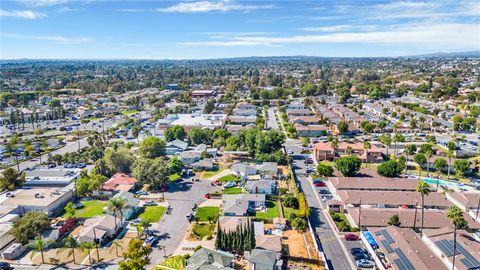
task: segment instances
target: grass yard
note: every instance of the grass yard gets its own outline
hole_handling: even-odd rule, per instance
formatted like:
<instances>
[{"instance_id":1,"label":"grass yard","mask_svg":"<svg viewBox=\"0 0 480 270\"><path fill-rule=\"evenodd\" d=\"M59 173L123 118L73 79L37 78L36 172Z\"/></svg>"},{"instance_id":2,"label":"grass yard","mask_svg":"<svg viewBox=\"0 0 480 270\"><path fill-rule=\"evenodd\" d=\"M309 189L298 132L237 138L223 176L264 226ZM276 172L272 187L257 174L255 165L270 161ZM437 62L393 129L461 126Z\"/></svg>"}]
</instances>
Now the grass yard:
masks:
<instances>
[{"instance_id":1,"label":"grass yard","mask_svg":"<svg viewBox=\"0 0 480 270\"><path fill-rule=\"evenodd\" d=\"M288 219L290 218L290 214L292 214L292 213L298 216L301 212L300 209L296 209L287 207L283 207L284 212L284 216L287 220Z\"/></svg>"},{"instance_id":2,"label":"grass yard","mask_svg":"<svg viewBox=\"0 0 480 270\"><path fill-rule=\"evenodd\" d=\"M130 109L132 110L125 110L121 112L122 115L126 115L133 114L138 112L138 110Z\"/></svg>"},{"instance_id":3,"label":"grass yard","mask_svg":"<svg viewBox=\"0 0 480 270\"><path fill-rule=\"evenodd\" d=\"M108 205L106 201L91 200L93 201L85 201L81 202L84 206L84 207L75 211L75 216L78 218L90 218L95 216L104 215L105 215L103 208Z\"/></svg>"},{"instance_id":4,"label":"grass yard","mask_svg":"<svg viewBox=\"0 0 480 270\"><path fill-rule=\"evenodd\" d=\"M208 171L203 172L202 178L203 177L204 178L209 178L215 175L216 175L224 170L224 168L217 167L217 169L216 170Z\"/></svg>"},{"instance_id":5,"label":"grass yard","mask_svg":"<svg viewBox=\"0 0 480 270\"><path fill-rule=\"evenodd\" d=\"M164 214L166 210L166 208L162 206L145 206L138 217L143 220L147 220L151 223L154 223L159 221Z\"/></svg>"},{"instance_id":6,"label":"grass yard","mask_svg":"<svg viewBox=\"0 0 480 270\"><path fill-rule=\"evenodd\" d=\"M257 218L268 219L272 219L279 216L279 210L277 202L271 201L266 201L267 210L264 212L260 211L256 211L255 213L255 217Z\"/></svg>"},{"instance_id":7,"label":"grass yard","mask_svg":"<svg viewBox=\"0 0 480 270\"><path fill-rule=\"evenodd\" d=\"M199 218L199 221L208 221L208 217L212 217L216 218L219 214L220 213L220 209L217 207L211 206L207 206L209 207L200 207L197 209L196 216L197 217Z\"/></svg>"},{"instance_id":8,"label":"grass yard","mask_svg":"<svg viewBox=\"0 0 480 270\"><path fill-rule=\"evenodd\" d=\"M339 231L341 232L358 231L356 228L351 228L351 226L346 216L342 213L330 212L330 215L334 221Z\"/></svg>"},{"instance_id":9,"label":"grass yard","mask_svg":"<svg viewBox=\"0 0 480 270\"><path fill-rule=\"evenodd\" d=\"M184 256L180 255L176 256L173 256L168 258L164 261L160 263L158 267L154 269L165 269L161 267L163 266L168 267L168 268L181 270L184 269L186 262L186 260Z\"/></svg>"},{"instance_id":10,"label":"grass yard","mask_svg":"<svg viewBox=\"0 0 480 270\"><path fill-rule=\"evenodd\" d=\"M218 181L223 183L226 182L235 182L240 180L240 178L234 175L228 175L224 176L218 179Z\"/></svg>"},{"instance_id":11,"label":"grass yard","mask_svg":"<svg viewBox=\"0 0 480 270\"><path fill-rule=\"evenodd\" d=\"M223 190L223 194L239 194L243 193L243 189L240 187L234 187L230 188L226 188Z\"/></svg>"},{"instance_id":12,"label":"grass yard","mask_svg":"<svg viewBox=\"0 0 480 270\"><path fill-rule=\"evenodd\" d=\"M215 225L216 224L204 223L198 223L197 225L196 223L192 231L194 235L200 239L202 239L207 236L212 236L214 231Z\"/></svg>"},{"instance_id":13,"label":"grass yard","mask_svg":"<svg viewBox=\"0 0 480 270\"><path fill-rule=\"evenodd\" d=\"M178 173L174 173L174 174L169 175L169 177L168 177L170 181L174 181L180 179L181 177Z\"/></svg>"}]
</instances>

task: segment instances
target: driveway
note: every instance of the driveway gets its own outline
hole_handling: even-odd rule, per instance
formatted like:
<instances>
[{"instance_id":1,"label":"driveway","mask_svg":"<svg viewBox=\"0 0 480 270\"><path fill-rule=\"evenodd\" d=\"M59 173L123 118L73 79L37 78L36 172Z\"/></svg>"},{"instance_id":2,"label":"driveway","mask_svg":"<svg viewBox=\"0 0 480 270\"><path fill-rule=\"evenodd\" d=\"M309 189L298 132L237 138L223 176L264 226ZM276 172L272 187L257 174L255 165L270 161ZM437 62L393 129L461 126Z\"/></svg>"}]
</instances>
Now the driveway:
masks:
<instances>
[{"instance_id":1,"label":"driveway","mask_svg":"<svg viewBox=\"0 0 480 270\"><path fill-rule=\"evenodd\" d=\"M159 232L160 238L158 245L154 249L150 257L151 261L149 268L157 265L164 260L164 254L168 256L174 253L183 240L189 225L186 215L193 212L192 209L195 204L199 205L206 200L203 196L207 193L214 192L219 190L222 188L211 186L211 181L206 181L192 182L191 179L185 179L181 182L170 185L167 193L165 193L165 197L172 209L172 213L169 215L165 215L161 221L152 228ZM160 249L165 246L165 250Z\"/></svg>"},{"instance_id":2,"label":"driveway","mask_svg":"<svg viewBox=\"0 0 480 270\"><path fill-rule=\"evenodd\" d=\"M267 112L267 128L270 129L275 129L280 130L280 129L276 115L274 107L270 107Z\"/></svg>"}]
</instances>

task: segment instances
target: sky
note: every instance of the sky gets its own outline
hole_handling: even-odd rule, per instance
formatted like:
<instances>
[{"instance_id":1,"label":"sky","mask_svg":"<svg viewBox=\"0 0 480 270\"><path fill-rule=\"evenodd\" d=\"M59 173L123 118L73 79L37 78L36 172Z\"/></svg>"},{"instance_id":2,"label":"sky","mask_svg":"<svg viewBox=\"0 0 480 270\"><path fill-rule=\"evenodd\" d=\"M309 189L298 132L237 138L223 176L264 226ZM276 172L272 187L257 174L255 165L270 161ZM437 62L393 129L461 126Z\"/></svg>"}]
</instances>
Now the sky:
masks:
<instances>
[{"instance_id":1,"label":"sky","mask_svg":"<svg viewBox=\"0 0 480 270\"><path fill-rule=\"evenodd\" d=\"M400 56L442 52L452 52L480 50L480 1L359 1L283 1L200 0L166 1L63 0L0 0L0 59L30 58L40 59L195 59L261 56L288 56L297 55L339 57Z\"/></svg>"}]
</instances>

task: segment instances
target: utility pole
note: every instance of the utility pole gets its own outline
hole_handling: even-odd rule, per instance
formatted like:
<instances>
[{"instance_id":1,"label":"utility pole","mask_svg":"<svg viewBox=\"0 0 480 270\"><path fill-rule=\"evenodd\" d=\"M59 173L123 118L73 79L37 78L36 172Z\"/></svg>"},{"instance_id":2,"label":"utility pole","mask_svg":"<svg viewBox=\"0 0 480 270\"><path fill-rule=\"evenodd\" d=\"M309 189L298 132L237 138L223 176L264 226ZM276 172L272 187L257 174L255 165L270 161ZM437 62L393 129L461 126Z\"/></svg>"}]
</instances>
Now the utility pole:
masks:
<instances>
[{"instance_id":1,"label":"utility pole","mask_svg":"<svg viewBox=\"0 0 480 270\"><path fill-rule=\"evenodd\" d=\"M97 256L97 263L100 262L99 253L99 251L98 246L100 245L100 241L98 238L98 243L95 243L96 245L95 244ZM93 230L95 242L97 241L96 232L96 228L94 225Z\"/></svg>"},{"instance_id":2,"label":"utility pole","mask_svg":"<svg viewBox=\"0 0 480 270\"><path fill-rule=\"evenodd\" d=\"M414 218L413 229L414 231L416 227L417 212L418 204L418 201L415 206Z\"/></svg>"}]
</instances>

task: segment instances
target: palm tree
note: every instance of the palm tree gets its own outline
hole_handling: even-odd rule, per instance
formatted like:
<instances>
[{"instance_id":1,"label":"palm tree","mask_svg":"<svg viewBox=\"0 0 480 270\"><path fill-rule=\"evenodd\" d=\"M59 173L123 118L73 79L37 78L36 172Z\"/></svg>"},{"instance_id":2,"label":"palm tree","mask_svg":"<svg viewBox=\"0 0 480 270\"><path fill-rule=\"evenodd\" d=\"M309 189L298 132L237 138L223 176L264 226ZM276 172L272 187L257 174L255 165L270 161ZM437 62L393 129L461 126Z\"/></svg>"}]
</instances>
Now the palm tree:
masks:
<instances>
[{"instance_id":1,"label":"palm tree","mask_svg":"<svg viewBox=\"0 0 480 270\"><path fill-rule=\"evenodd\" d=\"M333 154L333 161L335 161L337 151L339 146L338 139L336 138L334 138L331 143L331 147L332 147L334 153Z\"/></svg>"},{"instance_id":2,"label":"palm tree","mask_svg":"<svg viewBox=\"0 0 480 270\"><path fill-rule=\"evenodd\" d=\"M466 220L464 219L463 212L459 207L455 206L452 206L448 209L447 214L447 218L451 220L453 224L454 229L453 234L454 238L453 251L452 266L452 270L456 269L455 268L456 247L457 243L456 234L457 229L466 229L468 228L468 224Z\"/></svg>"},{"instance_id":3,"label":"palm tree","mask_svg":"<svg viewBox=\"0 0 480 270\"><path fill-rule=\"evenodd\" d=\"M387 150L387 156L389 156L389 148L391 144L392 140L392 139L389 135L385 134L384 134L379 137L381 138L379 138L382 143L386 146Z\"/></svg>"},{"instance_id":4,"label":"palm tree","mask_svg":"<svg viewBox=\"0 0 480 270\"><path fill-rule=\"evenodd\" d=\"M368 157L368 150L372 149L371 148L371 146L370 142L366 141L363 143L365 155L365 162L366 166L365 166L367 169Z\"/></svg>"},{"instance_id":5,"label":"palm tree","mask_svg":"<svg viewBox=\"0 0 480 270\"><path fill-rule=\"evenodd\" d=\"M421 217L421 236L423 236L424 217L424 196L426 195L428 196L430 192L430 188L428 184L426 182L422 181L421 181L417 184L416 191L421 194L421 202L422 206Z\"/></svg>"},{"instance_id":6,"label":"palm tree","mask_svg":"<svg viewBox=\"0 0 480 270\"><path fill-rule=\"evenodd\" d=\"M143 234L143 228L142 224L139 223L135 225L135 227L137 231L137 235L139 239L141 238L141 234Z\"/></svg>"},{"instance_id":7,"label":"palm tree","mask_svg":"<svg viewBox=\"0 0 480 270\"><path fill-rule=\"evenodd\" d=\"M92 264L91 255L91 251L96 248L96 246L97 244L93 242L82 242L79 246L82 251L88 253L89 263Z\"/></svg>"},{"instance_id":8,"label":"palm tree","mask_svg":"<svg viewBox=\"0 0 480 270\"><path fill-rule=\"evenodd\" d=\"M113 198L109 200L108 203L107 207L110 212L112 212L115 219L115 230L116 232L118 228L117 218L119 214L121 218L122 221L123 219L123 211L126 207L126 200L123 198Z\"/></svg>"},{"instance_id":9,"label":"palm tree","mask_svg":"<svg viewBox=\"0 0 480 270\"><path fill-rule=\"evenodd\" d=\"M427 176L430 176L430 158L432 155L432 151L429 150L425 152L425 155L427 163Z\"/></svg>"},{"instance_id":10,"label":"palm tree","mask_svg":"<svg viewBox=\"0 0 480 270\"><path fill-rule=\"evenodd\" d=\"M144 233L148 233L148 229L150 226L150 222L147 220L146 219L142 219L140 222L140 226L141 225L144 232Z\"/></svg>"},{"instance_id":11,"label":"palm tree","mask_svg":"<svg viewBox=\"0 0 480 270\"><path fill-rule=\"evenodd\" d=\"M30 244L29 243L28 247L33 249L31 256L31 259L38 251L41 255L42 264L45 264L44 256L44 252L46 249L53 241L49 240L44 240L39 237L36 237L34 241Z\"/></svg>"},{"instance_id":12,"label":"palm tree","mask_svg":"<svg viewBox=\"0 0 480 270\"><path fill-rule=\"evenodd\" d=\"M416 146L414 144L410 144L405 146L404 152L406 155L406 163L405 170L408 171L408 163L409 155L410 155L414 154L416 150Z\"/></svg>"},{"instance_id":13,"label":"palm tree","mask_svg":"<svg viewBox=\"0 0 480 270\"><path fill-rule=\"evenodd\" d=\"M73 263L76 264L75 257L75 248L77 248L79 247L78 243L75 238L71 237L73 236L69 236L65 238L64 238L62 242L63 243L63 247L60 248L57 252L57 253L68 252L68 256L72 255L73 259Z\"/></svg>"},{"instance_id":14,"label":"palm tree","mask_svg":"<svg viewBox=\"0 0 480 270\"><path fill-rule=\"evenodd\" d=\"M400 133L396 133L394 136L393 140L395 143L395 155L396 157L398 153L398 149L397 144L399 142L403 142L405 141L405 137L401 134Z\"/></svg>"},{"instance_id":15,"label":"palm tree","mask_svg":"<svg viewBox=\"0 0 480 270\"><path fill-rule=\"evenodd\" d=\"M452 157L454 156L454 151L452 149L448 149L446 153L446 157L448 158L448 166L447 175L447 179L450 180L451 164Z\"/></svg>"},{"instance_id":16,"label":"palm tree","mask_svg":"<svg viewBox=\"0 0 480 270\"><path fill-rule=\"evenodd\" d=\"M119 246L123 251L122 241L119 239L114 240L112 242L112 244L115 248L117 258L118 257L120 257L119 253L118 255L118 250Z\"/></svg>"}]
</instances>

